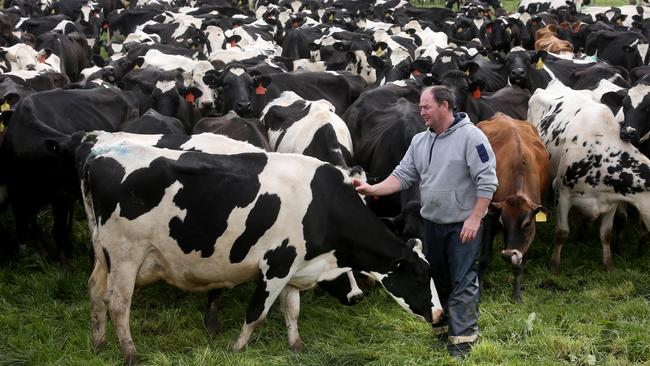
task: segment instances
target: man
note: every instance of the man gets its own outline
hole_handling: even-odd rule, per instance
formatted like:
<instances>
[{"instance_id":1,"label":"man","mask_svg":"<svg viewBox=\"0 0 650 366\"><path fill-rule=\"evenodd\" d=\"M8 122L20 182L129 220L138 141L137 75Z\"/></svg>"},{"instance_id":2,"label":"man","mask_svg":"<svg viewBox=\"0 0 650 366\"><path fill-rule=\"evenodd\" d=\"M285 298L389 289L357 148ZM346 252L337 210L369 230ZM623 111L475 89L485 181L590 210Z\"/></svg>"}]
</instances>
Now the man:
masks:
<instances>
[{"instance_id":1,"label":"man","mask_svg":"<svg viewBox=\"0 0 650 366\"><path fill-rule=\"evenodd\" d=\"M454 93L445 86L433 86L422 91L420 102L420 113L428 129L414 136L404 157L388 178L378 184L370 185L359 180L352 180L360 194L375 196L388 195L408 188L419 180L422 206L421 214L425 221L426 256L431 266L432 275L445 311L448 325L434 327L434 333L441 336L448 332L448 349L452 357L465 357L478 337L478 260L482 230L481 220L486 213L493 194L497 188L496 164L494 154L486 136L469 119L465 113L454 113Z\"/></svg>"}]
</instances>

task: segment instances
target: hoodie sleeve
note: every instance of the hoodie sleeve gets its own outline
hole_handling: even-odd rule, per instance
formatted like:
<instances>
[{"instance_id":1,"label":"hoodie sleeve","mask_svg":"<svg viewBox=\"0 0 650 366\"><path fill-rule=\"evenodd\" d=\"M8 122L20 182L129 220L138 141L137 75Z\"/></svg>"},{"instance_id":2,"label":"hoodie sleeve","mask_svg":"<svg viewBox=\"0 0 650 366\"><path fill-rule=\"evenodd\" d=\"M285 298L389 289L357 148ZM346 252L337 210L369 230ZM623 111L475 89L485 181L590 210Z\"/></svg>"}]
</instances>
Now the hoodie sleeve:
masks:
<instances>
[{"instance_id":1,"label":"hoodie sleeve","mask_svg":"<svg viewBox=\"0 0 650 366\"><path fill-rule=\"evenodd\" d=\"M471 178L477 188L477 196L480 197L491 199L498 186L498 181L496 171L496 158L488 139L480 129L474 127L469 135L466 147L466 160L468 165Z\"/></svg>"},{"instance_id":2,"label":"hoodie sleeve","mask_svg":"<svg viewBox=\"0 0 650 366\"><path fill-rule=\"evenodd\" d=\"M414 154L413 141L412 141L407 151L397 167L393 170L394 171L390 174L394 176L399 180L402 191L411 187L415 182L419 181L420 177L415 165Z\"/></svg>"}]
</instances>

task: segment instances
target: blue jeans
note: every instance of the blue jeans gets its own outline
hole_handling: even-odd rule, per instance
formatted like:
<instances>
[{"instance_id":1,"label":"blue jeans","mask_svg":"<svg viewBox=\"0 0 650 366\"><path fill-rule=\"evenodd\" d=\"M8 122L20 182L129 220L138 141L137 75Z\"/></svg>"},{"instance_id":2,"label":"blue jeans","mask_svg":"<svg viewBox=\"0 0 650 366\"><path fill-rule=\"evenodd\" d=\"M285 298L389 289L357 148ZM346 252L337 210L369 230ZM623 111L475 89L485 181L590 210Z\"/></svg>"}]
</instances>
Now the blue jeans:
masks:
<instances>
[{"instance_id":1,"label":"blue jeans","mask_svg":"<svg viewBox=\"0 0 650 366\"><path fill-rule=\"evenodd\" d=\"M475 342L478 338L479 296L478 271L478 262L483 227L482 223L474 240L461 244L460 235L463 223L445 224L438 224L425 220L425 239L426 243L425 254L431 266L431 273L442 304L448 319L449 345Z\"/></svg>"}]
</instances>

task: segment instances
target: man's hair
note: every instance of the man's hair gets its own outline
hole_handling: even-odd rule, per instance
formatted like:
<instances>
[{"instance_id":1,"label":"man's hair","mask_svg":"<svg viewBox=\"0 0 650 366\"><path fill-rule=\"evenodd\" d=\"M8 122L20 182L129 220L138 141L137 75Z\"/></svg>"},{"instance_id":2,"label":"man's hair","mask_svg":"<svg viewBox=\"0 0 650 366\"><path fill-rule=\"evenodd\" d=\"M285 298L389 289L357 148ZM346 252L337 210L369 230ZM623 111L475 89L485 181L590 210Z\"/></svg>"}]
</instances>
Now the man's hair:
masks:
<instances>
[{"instance_id":1,"label":"man's hair","mask_svg":"<svg viewBox=\"0 0 650 366\"><path fill-rule=\"evenodd\" d=\"M425 88L422 92L422 94L426 93L430 93L433 97L437 104L442 104L445 100L448 104L451 113L455 108L455 97L454 92L447 87L442 85L435 85L437 86L432 86Z\"/></svg>"}]
</instances>

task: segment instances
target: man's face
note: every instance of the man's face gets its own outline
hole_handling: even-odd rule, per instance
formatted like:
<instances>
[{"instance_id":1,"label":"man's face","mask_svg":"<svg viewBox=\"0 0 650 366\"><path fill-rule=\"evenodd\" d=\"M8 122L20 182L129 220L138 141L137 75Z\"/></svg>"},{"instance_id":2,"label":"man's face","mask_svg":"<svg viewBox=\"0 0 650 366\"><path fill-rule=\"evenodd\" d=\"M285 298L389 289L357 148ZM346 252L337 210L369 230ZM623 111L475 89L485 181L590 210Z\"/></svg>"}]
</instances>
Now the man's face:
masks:
<instances>
[{"instance_id":1,"label":"man's face","mask_svg":"<svg viewBox=\"0 0 650 366\"><path fill-rule=\"evenodd\" d=\"M424 121L425 126L434 129L441 124L444 120L444 115L449 113L446 107L447 103L445 102L438 104L434 99L432 93L426 92L421 95L419 107L420 107L420 114Z\"/></svg>"}]
</instances>

